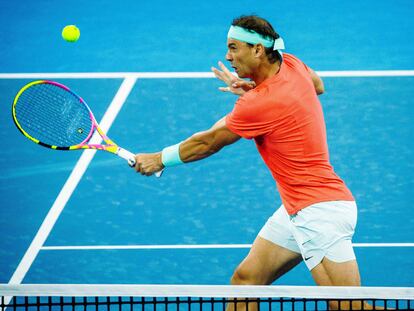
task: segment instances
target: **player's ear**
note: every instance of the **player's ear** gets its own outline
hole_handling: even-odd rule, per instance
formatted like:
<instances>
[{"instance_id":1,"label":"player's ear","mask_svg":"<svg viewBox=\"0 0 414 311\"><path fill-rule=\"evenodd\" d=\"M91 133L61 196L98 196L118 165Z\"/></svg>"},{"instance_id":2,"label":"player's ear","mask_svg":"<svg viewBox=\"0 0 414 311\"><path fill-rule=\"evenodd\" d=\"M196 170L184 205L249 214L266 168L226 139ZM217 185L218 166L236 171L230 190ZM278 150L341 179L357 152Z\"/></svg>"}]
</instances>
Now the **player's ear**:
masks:
<instances>
[{"instance_id":1,"label":"player's ear","mask_svg":"<svg viewBox=\"0 0 414 311\"><path fill-rule=\"evenodd\" d=\"M257 58L263 56L265 53L265 49L263 45L261 44L256 44L254 47L255 58L256 56Z\"/></svg>"}]
</instances>

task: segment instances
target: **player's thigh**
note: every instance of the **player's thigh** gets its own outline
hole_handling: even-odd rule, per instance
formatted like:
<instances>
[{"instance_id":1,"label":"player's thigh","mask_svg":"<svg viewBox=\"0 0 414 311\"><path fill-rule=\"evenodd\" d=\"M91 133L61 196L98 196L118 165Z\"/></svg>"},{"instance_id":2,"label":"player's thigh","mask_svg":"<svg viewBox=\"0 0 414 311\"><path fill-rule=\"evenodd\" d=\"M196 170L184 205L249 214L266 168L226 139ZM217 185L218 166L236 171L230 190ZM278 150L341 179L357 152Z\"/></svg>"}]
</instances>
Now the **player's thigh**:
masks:
<instances>
[{"instance_id":1,"label":"player's thigh","mask_svg":"<svg viewBox=\"0 0 414 311\"><path fill-rule=\"evenodd\" d=\"M317 285L324 286L361 286L360 275L358 265L356 260L352 260L338 263L331 260L325 257L315 268L311 270L312 276Z\"/></svg>"},{"instance_id":2,"label":"player's thigh","mask_svg":"<svg viewBox=\"0 0 414 311\"><path fill-rule=\"evenodd\" d=\"M317 285L324 286L360 286L361 284L358 266L356 260L352 260L340 263L332 261L325 257L313 270L312 268L311 273ZM329 310L370 310L374 309L372 306L365 302L359 301L346 301L348 300L338 301L334 300L329 302Z\"/></svg>"},{"instance_id":3,"label":"player's thigh","mask_svg":"<svg viewBox=\"0 0 414 311\"><path fill-rule=\"evenodd\" d=\"M258 236L254 242L249 253L237 268L233 276L232 281L233 284L270 284L278 278L301 262L302 259L301 254L278 245Z\"/></svg>"}]
</instances>

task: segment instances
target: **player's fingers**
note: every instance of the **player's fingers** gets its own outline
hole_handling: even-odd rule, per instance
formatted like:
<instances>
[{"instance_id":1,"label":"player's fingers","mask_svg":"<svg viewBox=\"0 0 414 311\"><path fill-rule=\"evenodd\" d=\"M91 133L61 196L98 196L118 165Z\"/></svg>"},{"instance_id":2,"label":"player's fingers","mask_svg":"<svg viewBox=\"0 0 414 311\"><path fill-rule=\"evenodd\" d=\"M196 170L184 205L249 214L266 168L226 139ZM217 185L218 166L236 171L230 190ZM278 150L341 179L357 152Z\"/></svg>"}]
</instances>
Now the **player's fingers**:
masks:
<instances>
[{"instance_id":1,"label":"player's fingers","mask_svg":"<svg viewBox=\"0 0 414 311\"><path fill-rule=\"evenodd\" d=\"M135 158L136 162L135 167L135 169L137 173L141 173L142 175L142 158L138 153Z\"/></svg>"},{"instance_id":2,"label":"player's fingers","mask_svg":"<svg viewBox=\"0 0 414 311\"><path fill-rule=\"evenodd\" d=\"M222 72L217 69L218 68L213 67L211 68L215 76L215 77L224 82L229 85L230 81L226 75Z\"/></svg>"},{"instance_id":3,"label":"player's fingers","mask_svg":"<svg viewBox=\"0 0 414 311\"><path fill-rule=\"evenodd\" d=\"M223 92L230 92L230 90L231 92L230 87L219 87L219 90Z\"/></svg>"},{"instance_id":4,"label":"player's fingers","mask_svg":"<svg viewBox=\"0 0 414 311\"><path fill-rule=\"evenodd\" d=\"M233 75L224 64L220 61L219 60L218 64L221 69L226 76L230 77L234 76Z\"/></svg>"},{"instance_id":5,"label":"player's fingers","mask_svg":"<svg viewBox=\"0 0 414 311\"><path fill-rule=\"evenodd\" d=\"M216 77L220 76L221 72L216 68L212 66L211 69L215 75Z\"/></svg>"},{"instance_id":6,"label":"player's fingers","mask_svg":"<svg viewBox=\"0 0 414 311\"><path fill-rule=\"evenodd\" d=\"M234 82L243 81L238 76L231 72L227 68L223 63L219 62L219 65L222 70L222 75L226 76L225 77L225 81L227 85L233 84Z\"/></svg>"},{"instance_id":7,"label":"player's fingers","mask_svg":"<svg viewBox=\"0 0 414 311\"><path fill-rule=\"evenodd\" d=\"M254 88L255 85L252 83L248 81L240 80L241 81L237 81L232 84L232 87L237 88L243 88L245 90L249 90L253 88Z\"/></svg>"},{"instance_id":8,"label":"player's fingers","mask_svg":"<svg viewBox=\"0 0 414 311\"><path fill-rule=\"evenodd\" d=\"M138 169L138 164L139 166L138 159L138 155L135 155L135 160L134 158L135 162L133 167L136 172Z\"/></svg>"},{"instance_id":9,"label":"player's fingers","mask_svg":"<svg viewBox=\"0 0 414 311\"><path fill-rule=\"evenodd\" d=\"M238 78L220 61L219 60L218 64L221 70L223 76L225 76L228 80L232 81Z\"/></svg>"},{"instance_id":10,"label":"player's fingers","mask_svg":"<svg viewBox=\"0 0 414 311\"><path fill-rule=\"evenodd\" d=\"M154 175L154 173L158 170L152 165L147 165L147 166L142 168L142 174L146 176L150 176Z\"/></svg>"}]
</instances>

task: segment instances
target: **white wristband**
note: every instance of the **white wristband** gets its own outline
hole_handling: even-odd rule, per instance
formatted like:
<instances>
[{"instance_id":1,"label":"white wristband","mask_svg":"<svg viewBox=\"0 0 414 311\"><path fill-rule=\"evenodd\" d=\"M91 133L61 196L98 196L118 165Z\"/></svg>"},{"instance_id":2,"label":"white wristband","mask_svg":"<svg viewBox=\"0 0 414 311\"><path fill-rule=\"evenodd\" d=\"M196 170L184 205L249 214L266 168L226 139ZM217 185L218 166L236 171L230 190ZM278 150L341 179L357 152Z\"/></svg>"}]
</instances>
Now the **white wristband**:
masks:
<instances>
[{"instance_id":1,"label":"white wristband","mask_svg":"<svg viewBox=\"0 0 414 311\"><path fill-rule=\"evenodd\" d=\"M162 151L162 155L161 159L163 164L165 167L169 167L179 165L185 163L181 160L179 152L179 147L181 143L178 143L178 144L164 148Z\"/></svg>"}]
</instances>

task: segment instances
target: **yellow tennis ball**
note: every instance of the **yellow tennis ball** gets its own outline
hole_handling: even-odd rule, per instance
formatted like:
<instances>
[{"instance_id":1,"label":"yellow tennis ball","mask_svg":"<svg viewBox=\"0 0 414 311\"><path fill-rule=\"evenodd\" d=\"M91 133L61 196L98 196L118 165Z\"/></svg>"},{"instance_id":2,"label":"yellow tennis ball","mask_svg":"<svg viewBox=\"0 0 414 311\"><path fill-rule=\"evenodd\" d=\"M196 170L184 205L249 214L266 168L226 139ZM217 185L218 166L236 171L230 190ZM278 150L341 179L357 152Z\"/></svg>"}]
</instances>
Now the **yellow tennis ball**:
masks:
<instances>
[{"instance_id":1,"label":"yellow tennis ball","mask_svg":"<svg viewBox=\"0 0 414 311\"><path fill-rule=\"evenodd\" d=\"M80 35L80 30L74 25L68 25L64 27L62 31L62 36L65 41L71 42L75 42L79 39Z\"/></svg>"}]
</instances>

